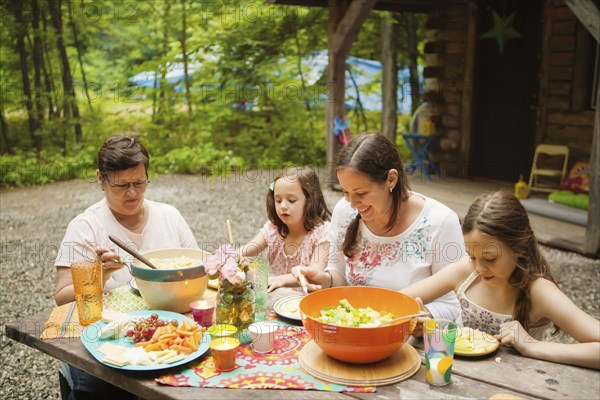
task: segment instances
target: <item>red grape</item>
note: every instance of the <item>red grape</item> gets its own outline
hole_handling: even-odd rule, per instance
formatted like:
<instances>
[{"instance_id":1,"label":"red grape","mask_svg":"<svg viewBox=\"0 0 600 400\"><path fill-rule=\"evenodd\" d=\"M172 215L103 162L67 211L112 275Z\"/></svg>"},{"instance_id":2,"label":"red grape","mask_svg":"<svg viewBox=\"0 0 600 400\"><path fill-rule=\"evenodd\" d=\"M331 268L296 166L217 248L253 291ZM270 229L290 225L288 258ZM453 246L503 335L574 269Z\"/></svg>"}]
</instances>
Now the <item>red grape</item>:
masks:
<instances>
[{"instance_id":1,"label":"red grape","mask_svg":"<svg viewBox=\"0 0 600 400\"><path fill-rule=\"evenodd\" d=\"M131 338L134 343L150 340L156 331L156 327L161 327L167 325L166 321L159 319L158 314L154 313L149 316L130 321L130 323L133 328L127 331L127 336ZM178 320L174 320L171 322L174 326L178 326Z\"/></svg>"}]
</instances>

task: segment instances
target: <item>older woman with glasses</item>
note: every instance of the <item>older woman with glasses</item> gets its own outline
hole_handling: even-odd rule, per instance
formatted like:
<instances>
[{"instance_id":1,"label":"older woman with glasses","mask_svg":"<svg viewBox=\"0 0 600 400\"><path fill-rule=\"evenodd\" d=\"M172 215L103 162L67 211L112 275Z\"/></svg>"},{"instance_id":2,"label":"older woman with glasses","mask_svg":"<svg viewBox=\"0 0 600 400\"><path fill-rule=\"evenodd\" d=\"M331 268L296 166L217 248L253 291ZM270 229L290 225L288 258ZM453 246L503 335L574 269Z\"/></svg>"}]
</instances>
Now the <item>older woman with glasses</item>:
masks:
<instances>
[{"instance_id":1,"label":"older woman with glasses","mask_svg":"<svg viewBox=\"0 0 600 400\"><path fill-rule=\"evenodd\" d=\"M72 220L69 224L54 264L57 272L55 296L56 303L60 305L73 301L75 297L69 265L79 260L99 257L103 265L104 290L109 290L128 283L131 277L128 269L124 267L121 255L127 255L111 243L109 235L115 236L140 252L165 248L199 248L189 227L178 210L169 205L148 200L144 198L146 188L149 183L148 177L149 157L145 148L135 136L116 136L107 139L98 152L96 177L98 186L104 193L104 198L91 206ZM102 387L107 384L71 367L70 374L74 379L69 383L73 390L69 398L86 398L84 394L94 392L106 394L106 390L117 393L113 398L120 398L116 387ZM68 376L70 372L63 370L63 374ZM126 399L128 393L122 393Z\"/></svg>"}]
</instances>

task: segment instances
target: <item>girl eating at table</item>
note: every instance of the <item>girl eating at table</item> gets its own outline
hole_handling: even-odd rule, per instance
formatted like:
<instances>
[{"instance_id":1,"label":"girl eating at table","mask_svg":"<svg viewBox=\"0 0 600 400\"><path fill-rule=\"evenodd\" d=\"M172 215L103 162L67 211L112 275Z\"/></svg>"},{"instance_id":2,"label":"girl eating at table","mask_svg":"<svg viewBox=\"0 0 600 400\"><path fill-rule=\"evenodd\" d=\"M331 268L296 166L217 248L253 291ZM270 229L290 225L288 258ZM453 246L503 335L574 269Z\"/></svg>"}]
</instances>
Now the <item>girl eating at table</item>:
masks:
<instances>
[{"instance_id":1,"label":"girl eating at table","mask_svg":"<svg viewBox=\"0 0 600 400\"><path fill-rule=\"evenodd\" d=\"M419 297L427 301L451 290L455 291L460 301L464 326L494 334L503 345L512 346L525 356L556 362L600 369L600 322L581 310L559 289L547 263L540 251L526 211L517 198L505 191L498 191L478 197L470 207L464 219L462 229L468 256L442 270L429 278L418 282L402 290L406 294ZM552 325L568 334L581 343L570 344L541 341L544 331Z\"/></svg>"},{"instance_id":2,"label":"girl eating at table","mask_svg":"<svg viewBox=\"0 0 600 400\"><path fill-rule=\"evenodd\" d=\"M242 256L257 256L267 247L270 269L268 290L272 291L280 287L292 287L299 285L291 273L291 269L296 266L313 266L320 270L325 268L329 252L329 244L326 237L328 222L331 215L324 198L318 177L314 170L308 167L288 167L276 175L267 192L266 200L268 220L256 236L239 250Z\"/></svg>"}]
</instances>

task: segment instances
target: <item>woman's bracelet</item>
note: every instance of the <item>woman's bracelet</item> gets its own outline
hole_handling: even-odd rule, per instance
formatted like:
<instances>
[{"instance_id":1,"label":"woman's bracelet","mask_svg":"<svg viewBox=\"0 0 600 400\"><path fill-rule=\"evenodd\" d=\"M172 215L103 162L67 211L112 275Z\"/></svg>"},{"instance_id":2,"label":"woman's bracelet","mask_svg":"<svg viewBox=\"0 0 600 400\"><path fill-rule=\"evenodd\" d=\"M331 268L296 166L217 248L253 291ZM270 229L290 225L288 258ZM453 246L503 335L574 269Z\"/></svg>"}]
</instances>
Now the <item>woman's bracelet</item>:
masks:
<instances>
[{"instance_id":1,"label":"woman's bracelet","mask_svg":"<svg viewBox=\"0 0 600 400\"><path fill-rule=\"evenodd\" d=\"M330 283L329 288L332 288L333 286L333 277L330 271L328 270L324 271L329 274L330 279Z\"/></svg>"}]
</instances>

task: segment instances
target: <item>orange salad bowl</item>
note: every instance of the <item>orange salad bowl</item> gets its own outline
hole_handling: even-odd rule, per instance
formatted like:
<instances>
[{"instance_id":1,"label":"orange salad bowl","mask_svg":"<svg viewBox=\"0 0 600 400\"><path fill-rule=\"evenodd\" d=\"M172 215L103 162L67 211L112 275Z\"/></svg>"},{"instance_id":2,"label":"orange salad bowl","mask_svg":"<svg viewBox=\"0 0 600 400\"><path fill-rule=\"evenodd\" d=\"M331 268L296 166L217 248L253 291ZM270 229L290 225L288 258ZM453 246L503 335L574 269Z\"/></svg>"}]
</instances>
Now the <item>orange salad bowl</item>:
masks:
<instances>
[{"instance_id":1,"label":"orange salad bowl","mask_svg":"<svg viewBox=\"0 0 600 400\"><path fill-rule=\"evenodd\" d=\"M345 286L320 290L309 294L302 299L299 305L301 317L304 326L314 341L327 355L338 360L351 363L373 363L387 358L393 354L401 347L411 334L416 325L417 320L415 317L397 321L391 324L377 327L347 327L328 324L318 321L321 309L328 307L337 307L341 299L347 299L354 308L364 308L368 307L382 314L390 312L395 318L420 312L419 306L414 298L396 291L382 288L362 286Z\"/></svg>"}]
</instances>

